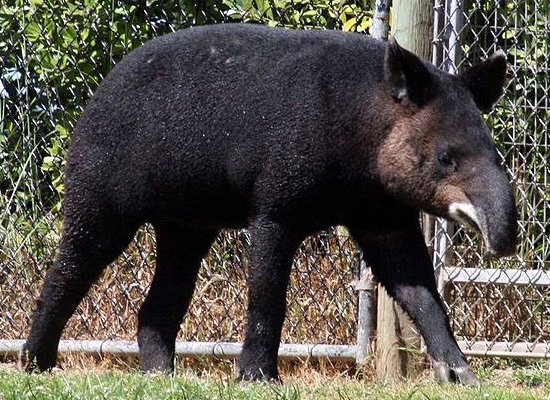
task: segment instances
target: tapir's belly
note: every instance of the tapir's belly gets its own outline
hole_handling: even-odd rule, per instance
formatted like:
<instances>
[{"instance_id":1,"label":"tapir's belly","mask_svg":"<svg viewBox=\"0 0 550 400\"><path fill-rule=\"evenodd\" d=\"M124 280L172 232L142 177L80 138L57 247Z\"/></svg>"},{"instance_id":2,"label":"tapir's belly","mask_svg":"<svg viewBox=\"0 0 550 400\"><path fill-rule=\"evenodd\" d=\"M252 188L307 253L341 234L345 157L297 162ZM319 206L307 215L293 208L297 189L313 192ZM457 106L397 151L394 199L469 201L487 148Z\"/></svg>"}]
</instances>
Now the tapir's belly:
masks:
<instances>
[{"instance_id":1,"label":"tapir's belly","mask_svg":"<svg viewBox=\"0 0 550 400\"><path fill-rule=\"evenodd\" d=\"M169 172L165 171L158 171L150 173L137 190L141 191L143 195L139 197L140 204L137 213L149 222L164 221L171 221L178 222L203 229L238 228L246 226L251 212L251 204L253 196L252 189L232 182L228 178L224 170L210 171L199 165ZM137 200L131 198L126 200L132 202Z\"/></svg>"}]
</instances>

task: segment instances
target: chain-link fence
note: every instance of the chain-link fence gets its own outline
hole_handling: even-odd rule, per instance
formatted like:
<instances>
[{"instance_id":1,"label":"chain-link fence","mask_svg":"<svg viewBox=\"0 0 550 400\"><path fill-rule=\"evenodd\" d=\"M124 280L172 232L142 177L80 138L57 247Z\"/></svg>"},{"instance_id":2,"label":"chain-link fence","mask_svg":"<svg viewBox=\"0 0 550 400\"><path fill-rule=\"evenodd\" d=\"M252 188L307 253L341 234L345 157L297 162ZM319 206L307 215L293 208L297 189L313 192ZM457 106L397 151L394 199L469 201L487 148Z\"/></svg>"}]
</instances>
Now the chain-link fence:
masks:
<instances>
[{"instance_id":1,"label":"chain-link fence","mask_svg":"<svg viewBox=\"0 0 550 400\"><path fill-rule=\"evenodd\" d=\"M512 351L519 355L550 356L550 143L548 130L550 82L549 42L550 32L550 4L546 1L503 0L487 1L435 1L436 44L436 61L441 68L454 72L482 59L498 49L506 51L509 65L506 91L497 108L487 118L488 125L492 128L503 162L514 185L519 215L519 246L517 256L496 261L486 260L480 239L461 229L441 230L447 224L436 222L435 259L439 267L447 267L440 275L441 288L447 301L454 330L465 350L472 354L498 354Z\"/></svg>"},{"instance_id":2,"label":"chain-link fence","mask_svg":"<svg viewBox=\"0 0 550 400\"><path fill-rule=\"evenodd\" d=\"M102 78L123 55L154 36L197 24L245 21L298 28L320 28L367 32L372 18L371 1L295 0L232 0L197 2L169 0L114 0L106 3L98 0L8 0L0 3L0 242L0 339L18 339L26 336L34 303L46 270L52 265L61 228L62 170L70 133L81 111ZM487 121L494 130L510 175L516 184L521 223L520 255L496 263L484 260L478 239L459 229L452 235L442 235L437 222L434 246L436 259L459 269L447 270L445 291L456 334L469 345L475 341L546 343L550 334L549 290L543 278L528 274L523 286L507 286L490 277L482 283L460 278L482 267L527 271L549 269L548 215L549 209L547 111L549 9L544 1L517 0L465 2L436 0L436 61L445 69L460 68L500 47L506 50L512 67L506 95ZM288 311L283 336L283 342L354 344L356 340L357 297L349 285L359 262L356 248L343 229L335 228L307 240L297 253L288 298ZM65 330L64 338L95 339L135 339L136 315L152 277L155 256L153 228L144 227L128 249L92 289ZM195 295L180 332L179 340L238 341L243 339L246 302L245 280L247 233L234 231L221 234L203 264Z\"/></svg>"}]
</instances>

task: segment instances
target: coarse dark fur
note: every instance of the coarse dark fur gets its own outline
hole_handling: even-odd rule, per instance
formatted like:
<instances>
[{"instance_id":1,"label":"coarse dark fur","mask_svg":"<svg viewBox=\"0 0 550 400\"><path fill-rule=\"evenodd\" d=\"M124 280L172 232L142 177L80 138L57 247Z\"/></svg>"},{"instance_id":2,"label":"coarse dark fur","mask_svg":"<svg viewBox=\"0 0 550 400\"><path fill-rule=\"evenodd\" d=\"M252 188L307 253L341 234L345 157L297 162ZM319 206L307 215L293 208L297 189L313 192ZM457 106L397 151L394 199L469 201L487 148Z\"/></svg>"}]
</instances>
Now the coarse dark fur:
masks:
<instances>
[{"instance_id":1,"label":"coarse dark fur","mask_svg":"<svg viewBox=\"0 0 550 400\"><path fill-rule=\"evenodd\" d=\"M454 373L466 384L476 381L454 339L436 289L433 269L418 222L420 210L465 221L480 229L496 255L513 253L516 237L516 212L509 184L497 160L497 153L477 109L489 110L501 94L505 72L505 57L499 53L459 77L443 73L390 41L389 45L366 36L329 31L296 31L244 25L222 25L184 30L158 38L127 55L104 80L77 124L67 161L64 233L58 259L46 279L20 361L24 368L45 370L55 365L57 348L63 328L94 280L123 250L141 224L152 222L157 236L157 264L153 284L139 315L138 339L143 370L171 371L176 333L191 298L200 261L220 228L249 228L252 240L248 282L249 287L248 324L238 374L245 379L278 379L277 354L285 311L285 297L291 264L297 246L308 235L335 224L346 225L360 245L375 274L416 323L444 380Z\"/></svg>"}]
</instances>

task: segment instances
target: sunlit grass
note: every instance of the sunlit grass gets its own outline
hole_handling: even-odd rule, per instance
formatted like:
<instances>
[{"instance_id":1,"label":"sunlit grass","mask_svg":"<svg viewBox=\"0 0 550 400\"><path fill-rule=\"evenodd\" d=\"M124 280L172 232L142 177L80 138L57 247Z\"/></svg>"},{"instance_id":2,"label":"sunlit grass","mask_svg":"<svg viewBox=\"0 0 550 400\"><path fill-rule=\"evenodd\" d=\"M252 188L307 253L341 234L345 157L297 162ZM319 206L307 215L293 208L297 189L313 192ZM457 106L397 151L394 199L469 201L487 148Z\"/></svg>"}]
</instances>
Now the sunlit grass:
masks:
<instances>
[{"instance_id":1,"label":"sunlit grass","mask_svg":"<svg viewBox=\"0 0 550 400\"><path fill-rule=\"evenodd\" d=\"M313 369L309 377L306 369L300 369L296 375L287 370L283 375L285 384L243 383L235 381L230 371L198 374L192 368L181 371L174 377L143 375L133 368L126 372L119 370L106 371L98 369L92 371L79 368L38 375L27 375L8 365L0 366L0 400L37 399L162 399L207 400L211 399L232 400L248 399L255 400L274 400L327 399L334 400L389 399L498 399L502 400L523 399L550 399L550 363L537 363L524 366L517 366L504 369L478 369L478 374L486 381L480 388L471 388L458 385L440 385L435 383L429 373L416 379L397 384L376 381L369 377L335 375L331 377Z\"/></svg>"}]
</instances>

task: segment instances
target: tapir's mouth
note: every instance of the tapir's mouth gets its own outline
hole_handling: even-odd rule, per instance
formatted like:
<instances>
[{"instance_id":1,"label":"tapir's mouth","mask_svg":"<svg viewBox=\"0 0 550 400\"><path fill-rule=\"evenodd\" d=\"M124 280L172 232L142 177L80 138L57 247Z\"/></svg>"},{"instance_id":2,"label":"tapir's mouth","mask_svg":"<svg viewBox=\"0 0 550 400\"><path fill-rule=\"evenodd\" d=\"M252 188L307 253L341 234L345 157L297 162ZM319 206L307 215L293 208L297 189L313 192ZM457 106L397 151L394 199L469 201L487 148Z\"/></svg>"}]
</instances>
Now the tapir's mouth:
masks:
<instances>
[{"instance_id":1,"label":"tapir's mouth","mask_svg":"<svg viewBox=\"0 0 550 400\"><path fill-rule=\"evenodd\" d=\"M480 221L480 215L479 210L470 203L459 202L454 202L449 207L449 214L452 219L466 226L467 227L482 233L482 229Z\"/></svg>"},{"instance_id":2,"label":"tapir's mouth","mask_svg":"<svg viewBox=\"0 0 550 400\"><path fill-rule=\"evenodd\" d=\"M451 202L447 210L446 216L480 233L486 246L487 256L501 257L515 254L516 249L518 229L517 214L514 197L506 177L502 174L497 174L487 181L491 186L483 185L479 182L471 184L478 187L469 188L469 194L463 190L460 197L462 201Z\"/></svg>"},{"instance_id":3,"label":"tapir's mouth","mask_svg":"<svg viewBox=\"0 0 550 400\"><path fill-rule=\"evenodd\" d=\"M489 236L486 218L484 213L473 205L474 204L463 202L454 202L449 207L449 216L457 222L467 227L480 233L489 250L492 255L496 255L499 253L494 250L489 239Z\"/></svg>"}]
</instances>

